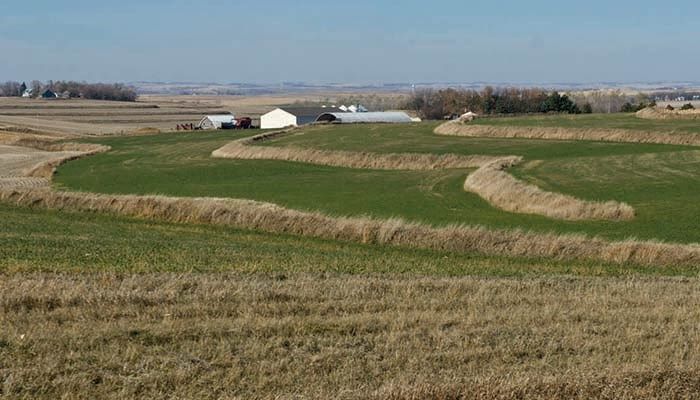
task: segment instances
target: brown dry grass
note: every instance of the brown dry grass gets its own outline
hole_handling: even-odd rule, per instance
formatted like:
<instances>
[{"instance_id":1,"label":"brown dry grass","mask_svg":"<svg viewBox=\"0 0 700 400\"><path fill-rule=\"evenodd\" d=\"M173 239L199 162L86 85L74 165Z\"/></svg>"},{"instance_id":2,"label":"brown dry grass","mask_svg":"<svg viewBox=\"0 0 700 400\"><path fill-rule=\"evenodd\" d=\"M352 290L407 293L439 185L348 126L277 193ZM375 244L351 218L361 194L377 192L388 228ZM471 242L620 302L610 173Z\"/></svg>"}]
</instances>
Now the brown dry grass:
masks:
<instances>
[{"instance_id":1,"label":"brown dry grass","mask_svg":"<svg viewBox=\"0 0 700 400\"><path fill-rule=\"evenodd\" d=\"M218 158L265 160L279 160L310 163L315 164L341 167L367 169L406 170L431 170L453 168L475 168L500 158L491 156L467 156L452 154L437 155L433 154L405 153L382 153L323 150L290 147L252 146L252 144L265 140L270 140L297 132L298 128L291 130L283 130L261 134L253 137L236 140L212 152L212 156Z\"/></svg>"},{"instance_id":2,"label":"brown dry grass","mask_svg":"<svg viewBox=\"0 0 700 400\"><path fill-rule=\"evenodd\" d=\"M700 110L695 109L691 110L668 110L661 108L656 107L652 108L648 107L639 111L635 114L637 118L648 119L700 119Z\"/></svg>"},{"instance_id":3,"label":"brown dry grass","mask_svg":"<svg viewBox=\"0 0 700 400\"><path fill-rule=\"evenodd\" d=\"M457 121L451 121L438 126L434 132L439 135L475 137L521 138L530 139L607 141L614 142L647 143L682 145L691 145L696 146L700 145L700 134L666 132L648 132L617 129L579 129L544 127L500 127L484 125L476 125L461 123Z\"/></svg>"},{"instance_id":4,"label":"brown dry grass","mask_svg":"<svg viewBox=\"0 0 700 400\"><path fill-rule=\"evenodd\" d=\"M4 189L15 188L31 188L48 186L56 168L64 163L75 159L108 151L111 147L102 145L65 142L57 142L56 138L32 134L0 133L0 188Z\"/></svg>"},{"instance_id":5,"label":"brown dry grass","mask_svg":"<svg viewBox=\"0 0 700 400\"><path fill-rule=\"evenodd\" d=\"M316 212L306 212L287 209L273 204L246 200L210 198L177 198L160 196L104 195L86 193L56 192L47 190L2 190L0 200L10 204L72 211L109 213L181 223L201 223L223 225L266 232L290 234L335 240L460 252L476 252L492 255L543 257L565 260L585 260L655 266L700 265L700 245L694 244L685 245L633 240L614 242L582 235L533 233L516 230L495 230L471 226L433 227L396 219L387 220L355 217L332 217Z\"/></svg>"},{"instance_id":6,"label":"brown dry grass","mask_svg":"<svg viewBox=\"0 0 700 400\"><path fill-rule=\"evenodd\" d=\"M629 220L634 218L635 212L633 208L627 204L613 201L601 202L581 200L564 194L543 191L537 187L518 180L503 170L512 166L520 160L516 159L502 159L486 164L469 175L464 184L464 189L477 194L486 200L493 206L510 212L536 214L558 219L571 220Z\"/></svg>"},{"instance_id":7,"label":"brown dry grass","mask_svg":"<svg viewBox=\"0 0 700 400\"><path fill-rule=\"evenodd\" d=\"M382 399L578 399L699 398L700 372L699 279L644 278L622 279L571 278L496 279L401 276L354 276L326 274L160 274L130 275L107 273L76 275L30 274L4 275L0 282L0 396L11 398L92 398L347 399L365 398Z\"/></svg>"}]
</instances>

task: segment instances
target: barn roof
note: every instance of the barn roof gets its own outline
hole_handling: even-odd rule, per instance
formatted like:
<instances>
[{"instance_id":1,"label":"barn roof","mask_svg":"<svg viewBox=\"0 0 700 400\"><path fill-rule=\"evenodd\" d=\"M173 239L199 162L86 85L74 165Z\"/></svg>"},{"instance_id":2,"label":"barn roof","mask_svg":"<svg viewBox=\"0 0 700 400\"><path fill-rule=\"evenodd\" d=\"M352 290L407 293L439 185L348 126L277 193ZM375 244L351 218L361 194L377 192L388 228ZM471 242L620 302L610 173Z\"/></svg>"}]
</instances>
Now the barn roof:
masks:
<instances>
[{"instance_id":1,"label":"barn roof","mask_svg":"<svg viewBox=\"0 0 700 400\"><path fill-rule=\"evenodd\" d=\"M362 112L358 113L346 112L325 112L317 118L317 122L350 123L409 123L413 121L405 112Z\"/></svg>"},{"instance_id":2,"label":"barn roof","mask_svg":"<svg viewBox=\"0 0 700 400\"><path fill-rule=\"evenodd\" d=\"M331 112L338 112L341 110L336 107L316 107L294 106L284 106L279 108L293 115L298 117L303 116L311 116L316 117L324 113Z\"/></svg>"}]
</instances>

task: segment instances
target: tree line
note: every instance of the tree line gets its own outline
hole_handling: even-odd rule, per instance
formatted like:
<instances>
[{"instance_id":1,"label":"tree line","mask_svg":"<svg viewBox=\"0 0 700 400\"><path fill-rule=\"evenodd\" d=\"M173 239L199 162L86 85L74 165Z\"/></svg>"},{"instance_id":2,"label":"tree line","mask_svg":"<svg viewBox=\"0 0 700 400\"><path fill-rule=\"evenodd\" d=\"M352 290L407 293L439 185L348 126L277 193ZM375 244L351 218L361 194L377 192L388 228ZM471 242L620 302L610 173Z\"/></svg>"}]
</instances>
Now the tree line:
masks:
<instances>
[{"instance_id":1,"label":"tree line","mask_svg":"<svg viewBox=\"0 0 700 400\"><path fill-rule=\"evenodd\" d=\"M442 119L457 116L469 111L484 115L545 113L563 113L574 114L600 112L631 112L645 107L649 105L648 99L642 96L630 97L615 91L598 91L586 93L562 94L556 91L548 91L536 88L500 88L486 87L480 91L469 89L455 89L451 88L439 90L426 89L414 92L403 107L418 112L424 119Z\"/></svg>"},{"instance_id":2,"label":"tree line","mask_svg":"<svg viewBox=\"0 0 700 400\"><path fill-rule=\"evenodd\" d=\"M121 101L136 101L138 96L134 88L118 83L113 84L99 83L91 83L71 81L50 81L46 82L36 81L32 81L29 86L23 83L9 81L0 84L0 96L15 97L23 96L23 88L31 89L32 97L40 97L43 92L50 90L60 96L68 98L80 98L98 100Z\"/></svg>"}]
</instances>

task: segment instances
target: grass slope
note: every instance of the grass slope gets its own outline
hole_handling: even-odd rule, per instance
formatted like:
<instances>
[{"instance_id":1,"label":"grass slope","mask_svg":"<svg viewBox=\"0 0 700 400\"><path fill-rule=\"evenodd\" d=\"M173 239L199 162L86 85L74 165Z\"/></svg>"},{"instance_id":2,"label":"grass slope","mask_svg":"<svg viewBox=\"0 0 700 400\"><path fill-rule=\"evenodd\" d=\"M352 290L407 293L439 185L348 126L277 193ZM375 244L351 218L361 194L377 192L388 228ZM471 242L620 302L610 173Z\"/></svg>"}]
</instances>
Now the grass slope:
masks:
<instances>
[{"instance_id":1,"label":"grass slope","mask_svg":"<svg viewBox=\"0 0 700 400\"><path fill-rule=\"evenodd\" d=\"M696 276L698 271L692 267L660 268L611 265L592 262L559 262L550 260L498 257L345 243L283 235L276 235L205 225L164 223L107 215L59 212L0 205L0 273L13 274L32 272L110 272L129 273L162 272L212 272L233 271L241 273L280 273L323 272L356 274L395 273L453 276L457 275L520 276L555 274L614 276L637 274Z\"/></svg>"},{"instance_id":2,"label":"grass slope","mask_svg":"<svg viewBox=\"0 0 700 400\"><path fill-rule=\"evenodd\" d=\"M529 161L542 160L513 169L513 173L548 190L570 194L583 199L624 201L634 207L639 215L631 222L588 221L576 222L557 221L542 217L504 212L492 207L476 195L464 192L462 186L469 170L411 171L358 170L276 161L252 161L212 159L210 152L244 133L185 133L138 137L105 138L97 141L112 146L112 152L69 163L59 169L56 179L59 188L108 193L163 194L181 196L208 196L245 198L273 202L287 207L305 210L317 210L336 215L370 215L380 217L398 217L438 225L455 223L478 224L499 228L521 228L539 231L578 232L614 239L659 239L683 243L700 242L700 209L696 189L700 172L700 157L693 147L639 144L441 137L431 134L435 125L429 123L409 126L365 125L316 128L305 134L283 139L273 144L363 151L522 155Z\"/></svg>"}]
</instances>

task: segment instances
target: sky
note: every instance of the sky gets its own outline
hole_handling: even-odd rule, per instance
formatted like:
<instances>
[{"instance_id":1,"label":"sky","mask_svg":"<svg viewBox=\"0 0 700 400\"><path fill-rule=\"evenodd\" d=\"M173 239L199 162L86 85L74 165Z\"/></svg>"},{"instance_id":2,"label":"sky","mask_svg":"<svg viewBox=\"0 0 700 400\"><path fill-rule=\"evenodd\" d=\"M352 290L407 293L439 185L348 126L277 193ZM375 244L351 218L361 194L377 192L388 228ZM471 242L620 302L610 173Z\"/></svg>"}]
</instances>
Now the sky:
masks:
<instances>
[{"instance_id":1,"label":"sky","mask_svg":"<svg viewBox=\"0 0 700 400\"><path fill-rule=\"evenodd\" d=\"M315 0L197 1L167 0L0 0L0 80L64 79L113 82L221 82L272 83L289 82L374 84L378 83L471 82L556 83L700 81L700 2L696 0L651 1L641 0L536 1L376 0L319 1Z\"/></svg>"}]
</instances>

